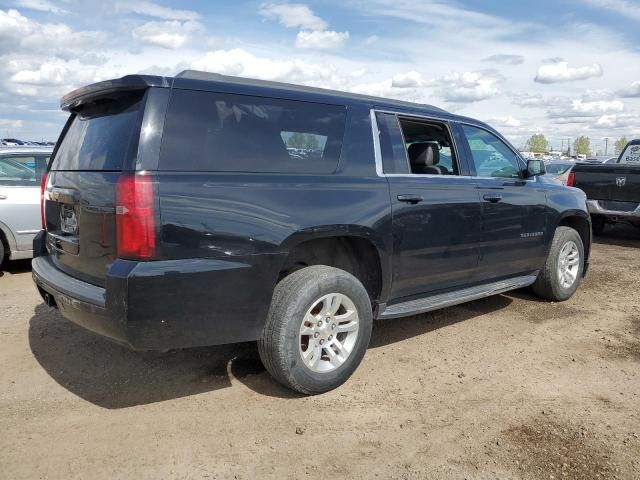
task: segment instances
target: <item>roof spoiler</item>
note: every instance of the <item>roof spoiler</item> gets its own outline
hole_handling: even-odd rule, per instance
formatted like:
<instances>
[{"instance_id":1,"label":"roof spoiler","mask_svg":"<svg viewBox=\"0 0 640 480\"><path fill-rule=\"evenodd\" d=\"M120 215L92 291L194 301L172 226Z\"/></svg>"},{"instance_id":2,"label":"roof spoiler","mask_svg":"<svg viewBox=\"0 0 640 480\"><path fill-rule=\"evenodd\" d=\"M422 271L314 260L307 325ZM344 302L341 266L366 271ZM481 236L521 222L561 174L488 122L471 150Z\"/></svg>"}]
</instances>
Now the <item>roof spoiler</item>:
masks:
<instances>
[{"instance_id":1,"label":"roof spoiler","mask_svg":"<svg viewBox=\"0 0 640 480\"><path fill-rule=\"evenodd\" d=\"M61 98L60 104L61 110L70 111L84 104L90 103L97 98L108 97L112 95L139 90L143 90L150 87L171 87L171 79L166 77L146 75L129 75L116 79L108 80L84 86L72 91Z\"/></svg>"}]
</instances>

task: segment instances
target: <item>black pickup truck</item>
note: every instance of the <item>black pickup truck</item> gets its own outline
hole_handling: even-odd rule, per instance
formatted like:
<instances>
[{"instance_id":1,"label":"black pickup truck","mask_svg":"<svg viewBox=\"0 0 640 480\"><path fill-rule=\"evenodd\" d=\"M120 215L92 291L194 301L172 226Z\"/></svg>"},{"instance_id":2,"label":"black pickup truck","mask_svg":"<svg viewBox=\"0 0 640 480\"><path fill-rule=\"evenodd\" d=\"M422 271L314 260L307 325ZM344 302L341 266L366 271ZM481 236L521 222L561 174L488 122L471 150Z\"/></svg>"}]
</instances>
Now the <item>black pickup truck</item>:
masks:
<instances>
[{"instance_id":1,"label":"black pickup truck","mask_svg":"<svg viewBox=\"0 0 640 480\"><path fill-rule=\"evenodd\" d=\"M43 185L43 229L34 242L33 278L45 302L77 324L135 349L164 349L255 341L267 370L284 385L307 394L321 393L342 384L361 362L369 342L373 321L408 316L528 286L543 299L564 301L576 291L587 269L591 240L591 226L584 192L545 180L543 163L538 160L524 161L514 147L489 125L430 106L326 90L188 71L174 78L134 75L81 88L62 98L62 108L71 113L53 154Z\"/></svg>"},{"instance_id":2,"label":"black pickup truck","mask_svg":"<svg viewBox=\"0 0 640 480\"><path fill-rule=\"evenodd\" d=\"M621 221L628 222L640 228L640 138L628 143L618 158L617 163L597 164L580 163L575 165L567 183L584 191L588 199L588 207L592 217L593 230L595 234L602 234L607 224Z\"/></svg>"}]
</instances>

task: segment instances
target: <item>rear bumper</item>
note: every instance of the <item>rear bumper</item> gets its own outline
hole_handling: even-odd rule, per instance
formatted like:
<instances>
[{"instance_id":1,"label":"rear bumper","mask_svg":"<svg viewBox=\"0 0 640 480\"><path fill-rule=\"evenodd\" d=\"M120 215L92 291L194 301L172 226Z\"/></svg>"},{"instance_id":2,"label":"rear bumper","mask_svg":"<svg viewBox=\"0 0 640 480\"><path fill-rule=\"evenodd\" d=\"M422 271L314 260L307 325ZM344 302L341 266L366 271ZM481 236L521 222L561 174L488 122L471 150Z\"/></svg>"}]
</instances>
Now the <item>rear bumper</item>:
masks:
<instances>
[{"instance_id":1,"label":"rear bumper","mask_svg":"<svg viewBox=\"0 0 640 480\"><path fill-rule=\"evenodd\" d=\"M175 348L212 345L256 340L260 336L266 317L273 289L268 284L275 286L275 257L267 255L253 257L254 264L238 261L199 259L140 262L117 260L110 266L104 288L81 281L59 270L50 256L39 256L32 261L33 280L46 303L57 307L64 317L89 330L137 350L166 350Z\"/></svg>"},{"instance_id":2,"label":"rear bumper","mask_svg":"<svg viewBox=\"0 0 640 480\"><path fill-rule=\"evenodd\" d=\"M587 200L588 209L591 214L595 214L610 217L617 217L625 219L635 219L640 220L640 205L635 210L631 211L625 211L609 210L601 206L598 200Z\"/></svg>"}]
</instances>

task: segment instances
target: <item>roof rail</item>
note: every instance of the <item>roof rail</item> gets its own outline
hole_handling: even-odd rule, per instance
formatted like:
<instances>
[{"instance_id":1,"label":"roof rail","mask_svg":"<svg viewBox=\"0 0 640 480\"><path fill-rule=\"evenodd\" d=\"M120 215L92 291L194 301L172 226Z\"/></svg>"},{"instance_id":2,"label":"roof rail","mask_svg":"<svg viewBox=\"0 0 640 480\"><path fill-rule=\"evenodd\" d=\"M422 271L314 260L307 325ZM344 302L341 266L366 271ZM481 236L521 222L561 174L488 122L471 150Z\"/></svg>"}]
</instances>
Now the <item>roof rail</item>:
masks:
<instances>
[{"instance_id":1,"label":"roof rail","mask_svg":"<svg viewBox=\"0 0 640 480\"><path fill-rule=\"evenodd\" d=\"M391 102L404 105L408 107L414 107L418 106L430 109L434 111L444 112L444 110L436 106L430 105L372 96L349 92L295 84L249 78L195 70L185 70L177 74L175 78L204 81L222 82L233 84L264 87L289 90L308 93L316 93L326 95L332 95L337 97L359 99L369 101L373 103L380 102Z\"/></svg>"}]
</instances>

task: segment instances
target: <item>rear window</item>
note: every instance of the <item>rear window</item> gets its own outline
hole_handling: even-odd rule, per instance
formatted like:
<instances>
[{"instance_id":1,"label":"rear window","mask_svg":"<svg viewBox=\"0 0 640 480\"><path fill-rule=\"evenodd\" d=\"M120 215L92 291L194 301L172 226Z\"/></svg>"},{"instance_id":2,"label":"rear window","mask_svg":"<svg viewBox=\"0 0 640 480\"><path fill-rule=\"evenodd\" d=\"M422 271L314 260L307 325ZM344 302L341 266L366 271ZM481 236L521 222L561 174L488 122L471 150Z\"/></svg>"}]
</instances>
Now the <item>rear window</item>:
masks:
<instances>
[{"instance_id":1,"label":"rear window","mask_svg":"<svg viewBox=\"0 0 640 480\"><path fill-rule=\"evenodd\" d=\"M640 145L628 145L620 157L619 163L640 165Z\"/></svg>"},{"instance_id":2,"label":"rear window","mask_svg":"<svg viewBox=\"0 0 640 480\"><path fill-rule=\"evenodd\" d=\"M546 167L546 171L547 173L556 174L563 174L572 167L570 166L572 165L562 164L547 164Z\"/></svg>"},{"instance_id":3,"label":"rear window","mask_svg":"<svg viewBox=\"0 0 640 480\"><path fill-rule=\"evenodd\" d=\"M48 155L10 155L8 156L0 156L0 185L9 186L35 186L39 187L42 176L49 159Z\"/></svg>"},{"instance_id":4,"label":"rear window","mask_svg":"<svg viewBox=\"0 0 640 480\"><path fill-rule=\"evenodd\" d=\"M56 170L106 171L111 170L119 171L123 169L124 165L130 165L136 152L141 116L142 95L138 94L90 105L74 113L71 122L55 156L51 169Z\"/></svg>"},{"instance_id":5,"label":"rear window","mask_svg":"<svg viewBox=\"0 0 640 480\"><path fill-rule=\"evenodd\" d=\"M172 95L165 122L159 168L163 170L192 171L295 173L330 173L336 169L340 154L345 125L345 108L340 106L240 95L181 90L175 90Z\"/></svg>"}]
</instances>

